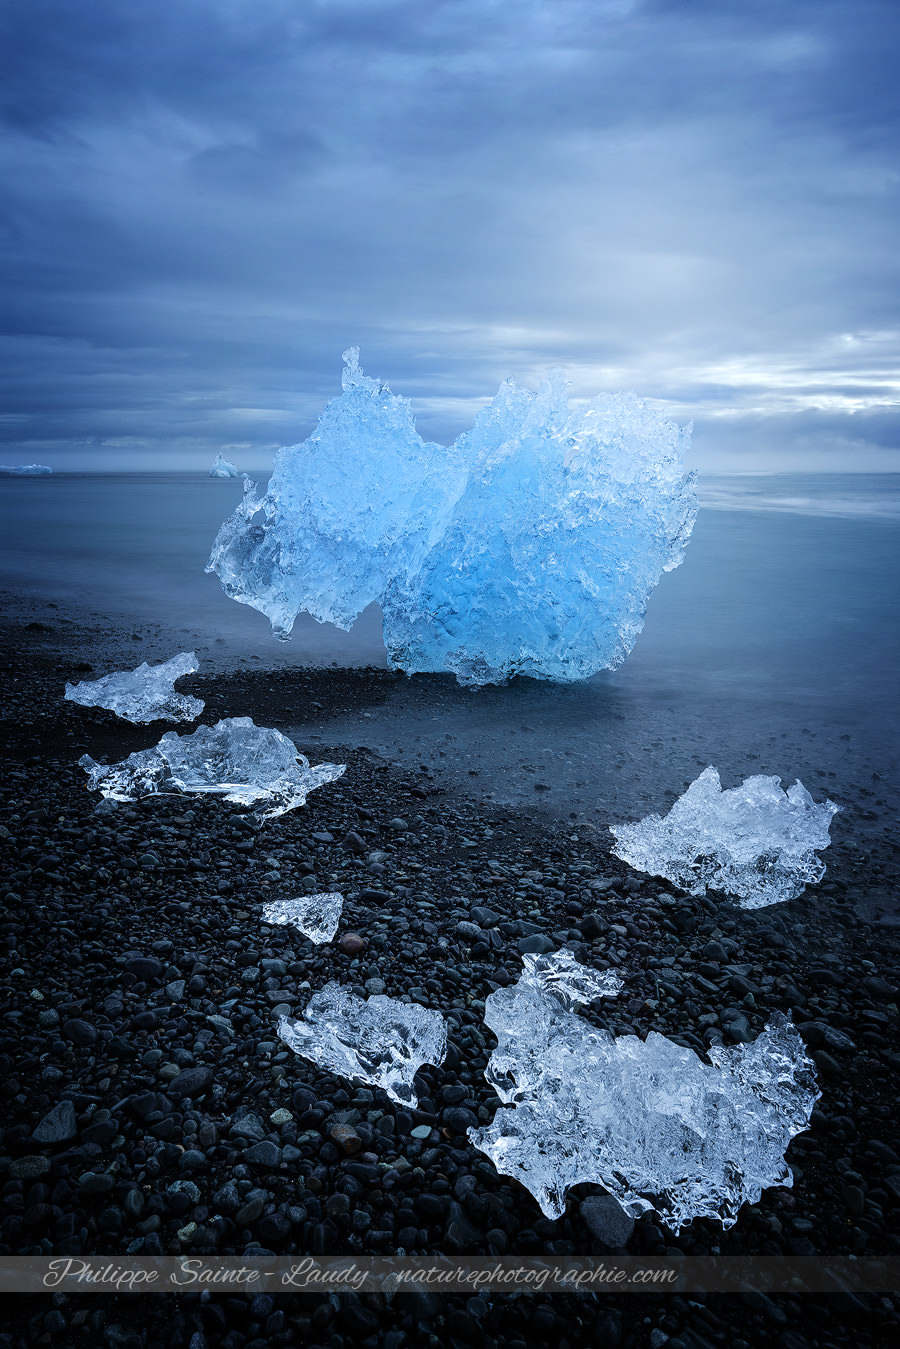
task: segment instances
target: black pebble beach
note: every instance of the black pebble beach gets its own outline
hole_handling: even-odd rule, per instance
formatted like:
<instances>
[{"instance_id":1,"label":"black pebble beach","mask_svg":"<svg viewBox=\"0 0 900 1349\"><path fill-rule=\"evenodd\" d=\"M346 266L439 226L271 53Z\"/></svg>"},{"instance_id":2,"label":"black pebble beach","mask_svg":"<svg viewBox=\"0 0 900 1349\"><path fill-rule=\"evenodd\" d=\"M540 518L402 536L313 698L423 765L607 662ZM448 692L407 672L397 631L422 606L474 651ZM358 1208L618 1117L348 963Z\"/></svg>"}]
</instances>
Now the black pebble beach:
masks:
<instances>
[{"instance_id":1,"label":"black pebble beach","mask_svg":"<svg viewBox=\"0 0 900 1349\"><path fill-rule=\"evenodd\" d=\"M860 896L897 890L897 861L854 846L852 801L828 851L826 881L790 903L748 913L717 899L686 897L659 880L630 872L602 843L446 789L432 772L399 767L353 745L298 746L311 760L347 763L343 778L312 793L306 806L270 822L216 799L164 796L100 811L77 760L83 752L110 761L155 743L166 726L137 727L62 700L63 684L164 655L113 629L77 630L23 617L6 625L2 685L2 937L6 953L0 991L2 1254L230 1254L721 1255L900 1255L900 1166L897 921ZM809 1129L789 1146L794 1188L771 1188L728 1229L697 1220L676 1237L650 1214L634 1224L593 1185L572 1190L563 1218L547 1221L531 1196L468 1144L466 1128L492 1119L498 1100L482 1076L494 1042L482 1019L487 995L519 978L522 951L561 949L624 978L625 994L583 1014L619 1034L659 1031L702 1054L711 1043L752 1041L777 1009L794 1019L816 1062L822 1094ZM517 1349L534 1346L671 1349L857 1349L900 1343L900 1299L878 1295L445 1294L424 1291L399 1294L44 1295L17 1299L0 1329L0 1349L29 1345L262 1349L279 1345ZM418 1072L418 1109L398 1109L381 1091L326 1074L289 1051L274 1033L275 1008L299 1013L315 989L330 981L427 1005L448 1019L450 1047L445 1064ZM260 725L285 725L291 708L367 706L397 677L384 671L294 670L191 676L178 686L206 700L203 722L248 714ZM329 889L346 896L338 938L320 947L260 920L265 900Z\"/></svg>"}]
</instances>

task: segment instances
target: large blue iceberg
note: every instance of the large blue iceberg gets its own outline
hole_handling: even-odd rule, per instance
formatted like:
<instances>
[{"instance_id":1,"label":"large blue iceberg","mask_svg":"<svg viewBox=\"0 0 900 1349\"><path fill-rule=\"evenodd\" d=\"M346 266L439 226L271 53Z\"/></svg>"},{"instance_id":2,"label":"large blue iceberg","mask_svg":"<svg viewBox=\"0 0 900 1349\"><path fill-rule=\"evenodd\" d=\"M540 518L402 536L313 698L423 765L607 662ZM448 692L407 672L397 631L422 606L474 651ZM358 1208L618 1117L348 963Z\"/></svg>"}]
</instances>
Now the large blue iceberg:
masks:
<instances>
[{"instance_id":1,"label":"large blue iceberg","mask_svg":"<svg viewBox=\"0 0 900 1349\"><path fill-rule=\"evenodd\" d=\"M684 472L683 453L690 433L632 394L602 395L571 409L563 376L555 372L536 393L508 379L468 431L449 446L424 442L415 429L408 401L360 371L358 347L344 352L343 394L329 403L308 441L278 450L267 493L261 498L246 481L244 501L219 530L208 564L230 596L267 614L275 635L286 640L300 611L347 629L372 601L382 604L389 664L407 672L452 671L462 685L501 683L514 674L572 682L622 663L642 629L648 597L663 572L679 565L697 512L693 475Z\"/></svg>"}]
</instances>

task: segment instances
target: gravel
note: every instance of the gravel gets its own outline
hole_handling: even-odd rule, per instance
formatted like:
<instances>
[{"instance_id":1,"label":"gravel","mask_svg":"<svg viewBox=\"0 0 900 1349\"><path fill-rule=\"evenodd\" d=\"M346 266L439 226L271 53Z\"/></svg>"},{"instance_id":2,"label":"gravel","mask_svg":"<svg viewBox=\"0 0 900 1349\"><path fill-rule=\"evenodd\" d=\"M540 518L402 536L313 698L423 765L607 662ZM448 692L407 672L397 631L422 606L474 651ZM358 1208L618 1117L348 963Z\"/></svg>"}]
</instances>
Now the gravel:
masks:
<instances>
[{"instance_id":1,"label":"gravel","mask_svg":"<svg viewBox=\"0 0 900 1349\"><path fill-rule=\"evenodd\" d=\"M99 812L76 758L121 756L158 739L160 727L137 728L61 701L62 684L86 660L106 665L88 639L18 626L7 633L3 714L11 742L2 764L4 873L2 935L9 954L0 995L0 1182L4 1193L0 1254L466 1253L475 1255L658 1254L900 1254L900 1141L893 1085L899 1065L897 929L865 920L857 903L861 877L873 873L881 890L897 885L896 861L835 843L825 883L787 906L751 912L675 893L610 857L603 840L447 792L435 780L353 745L315 745L315 759L348 763L346 776L311 795L307 807L265 824L217 800L164 797ZM559 1222L546 1221L531 1196L468 1145L465 1129L491 1120L498 1101L482 1077L494 1041L483 1020L485 997L519 977L522 952L563 948L599 969L616 968L627 985L621 998L587 1009L586 1018L619 1034L659 1031L703 1053L710 1044L752 1041L776 1008L792 1015L818 1063L823 1093L809 1130L790 1146L795 1188L767 1190L729 1232L702 1220L673 1236L649 1214L634 1222L595 1187L579 1187ZM135 1310L122 1299L67 1296L25 1299L0 1335L0 1349L22 1344L247 1345L558 1345L685 1346L876 1347L900 1332L896 1300L584 1295L463 1297L412 1291L398 1296L145 1298ZM447 1061L417 1074L418 1109L398 1109L378 1090L328 1074L289 1052L274 1032L279 1011L296 1014L327 980L436 1007L449 1021ZM247 672L184 682L207 702L205 721L236 714L277 726L280 707L368 705L393 676L378 671ZM346 896L339 939L322 947L261 921L262 904L305 888Z\"/></svg>"}]
</instances>

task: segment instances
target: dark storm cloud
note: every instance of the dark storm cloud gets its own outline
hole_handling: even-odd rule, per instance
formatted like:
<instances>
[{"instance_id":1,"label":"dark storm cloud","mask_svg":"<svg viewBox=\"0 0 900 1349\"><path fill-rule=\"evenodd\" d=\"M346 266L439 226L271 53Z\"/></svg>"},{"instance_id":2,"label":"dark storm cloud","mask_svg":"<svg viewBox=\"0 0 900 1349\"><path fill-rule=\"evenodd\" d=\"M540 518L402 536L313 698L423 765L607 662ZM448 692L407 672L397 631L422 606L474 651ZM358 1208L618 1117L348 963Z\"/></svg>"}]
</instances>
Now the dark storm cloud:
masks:
<instances>
[{"instance_id":1,"label":"dark storm cloud","mask_svg":"<svg viewBox=\"0 0 900 1349\"><path fill-rule=\"evenodd\" d=\"M896 6L871 0L782 5L652 0L451 0L392 4L377 0L164 0L133 6L114 0L8 2L0 16L0 163L2 167L2 342L10 388L0 411L4 456L75 464L203 462L221 448L262 467L275 444L299 438L339 383L339 351L358 342L366 367L412 398L423 433L443 438L459 431L507 373L534 383L556 364L569 371L575 396L629 386L693 420L700 464L886 467L897 447L897 155Z\"/></svg>"}]
</instances>

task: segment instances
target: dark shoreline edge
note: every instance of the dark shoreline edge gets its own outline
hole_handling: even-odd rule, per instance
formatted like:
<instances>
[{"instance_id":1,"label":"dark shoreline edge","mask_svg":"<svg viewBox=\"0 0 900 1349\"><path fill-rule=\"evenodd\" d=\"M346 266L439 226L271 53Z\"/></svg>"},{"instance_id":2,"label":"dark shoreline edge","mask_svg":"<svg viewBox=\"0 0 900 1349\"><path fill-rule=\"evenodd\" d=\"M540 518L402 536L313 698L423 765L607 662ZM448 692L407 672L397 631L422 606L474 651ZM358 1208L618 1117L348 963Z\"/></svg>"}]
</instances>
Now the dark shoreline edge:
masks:
<instances>
[{"instance_id":1,"label":"dark shoreline edge","mask_svg":"<svg viewBox=\"0 0 900 1349\"><path fill-rule=\"evenodd\" d=\"M570 843L567 829L444 790L431 780L360 749L316 744L313 758L349 763L344 779L311 795L308 806L257 830L223 803L167 798L97 816L76 761L81 753L115 758L156 741L163 726L138 728L61 701L64 681L91 676L79 664L127 667L172 651L172 639L103 622L54 621L45 613L8 624L3 639L4 932L12 955L2 989L5 1213L0 1250L122 1254L139 1237L167 1253L205 1249L390 1253L397 1249L485 1254L610 1253L587 1199L597 1187L579 1187L560 1222L547 1224L533 1200L460 1140L468 1115L490 1118L497 1100L481 1078L492 1038L480 1019L484 996L520 969L516 935L460 938L455 924L475 906L487 907L626 979L624 998L587 1016L619 1032L657 1029L702 1051L704 1033L742 1027L721 1013L742 1015L753 1038L777 1008L795 1017L816 1055L823 1095L812 1127L788 1149L796 1186L766 1191L729 1232L699 1221L675 1237L650 1217L637 1224L626 1248L630 1254L894 1254L900 1252L900 1148L894 1086L897 1072L897 929L863 919L854 903L862 874L887 864L859 850L832 847L826 881L793 903L754 913L672 894L664 883L630 873L597 838ZM880 1345L900 1326L897 1303L878 1298L572 1297L470 1299L410 1293L411 1302L304 1296L227 1300L227 1328L199 1297L102 1301L106 1323L145 1328L134 1344L186 1344L198 1329L209 1343L416 1344L564 1344L659 1345ZM422 1109L407 1122L382 1098L269 1049L272 995L298 1004L329 977L358 986L378 977L395 997L415 987L440 1011L459 1014L453 1060L420 1076ZM397 677L383 670L231 669L180 684L208 701L203 721L241 714L270 725L285 703L319 704L322 716L372 698ZM341 930L355 929L369 943L358 958L259 928L259 904L301 885L305 875L348 896ZM97 1342L96 1300L74 1295L55 1305L48 1296L18 1310L3 1343ZM33 1127L65 1093L76 1112L77 1135L45 1146L31 1140ZM158 1071L173 1057L212 1073L189 1107ZM351 1156L327 1133L334 1115L353 1116L360 1150ZM241 1106L261 1121L259 1161L247 1157L255 1142L230 1133ZM245 1011L198 1042L233 987ZM166 990L173 964L186 987L176 1002ZM80 1181L87 1172L105 1173L114 1160L114 1184ZM152 962L129 971L121 961L132 951ZM381 873L366 870L373 849L386 853ZM431 1125L435 1141L411 1138L417 1123ZM287 1125L269 1119L279 1108L292 1112ZM341 841L352 831L364 849Z\"/></svg>"}]
</instances>

